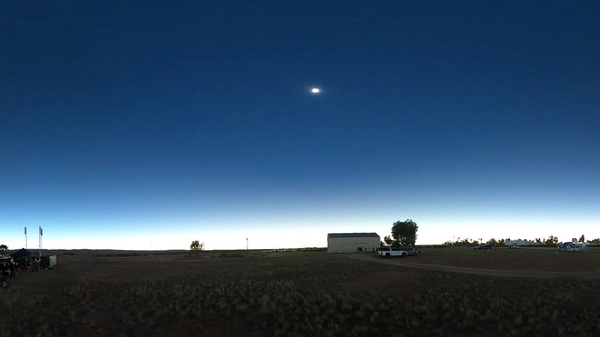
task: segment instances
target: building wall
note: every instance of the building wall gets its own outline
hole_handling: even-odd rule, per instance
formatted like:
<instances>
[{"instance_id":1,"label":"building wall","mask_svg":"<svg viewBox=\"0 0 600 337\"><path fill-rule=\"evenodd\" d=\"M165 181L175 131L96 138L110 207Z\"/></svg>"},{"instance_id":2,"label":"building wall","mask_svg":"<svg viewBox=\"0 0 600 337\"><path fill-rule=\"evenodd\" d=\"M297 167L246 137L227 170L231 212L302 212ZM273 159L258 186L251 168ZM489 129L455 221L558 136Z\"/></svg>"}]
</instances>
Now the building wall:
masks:
<instances>
[{"instance_id":1,"label":"building wall","mask_svg":"<svg viewBox=\"0 0 600 337\"><path fill-rule=\"evenodd\" d=\"M380 237L346 237L344 238L328 238L328 253L354 253L359 251L359 248L362 248L363 252L371 252L376 250L380 245Z\"/></svg>"}]
</instances>

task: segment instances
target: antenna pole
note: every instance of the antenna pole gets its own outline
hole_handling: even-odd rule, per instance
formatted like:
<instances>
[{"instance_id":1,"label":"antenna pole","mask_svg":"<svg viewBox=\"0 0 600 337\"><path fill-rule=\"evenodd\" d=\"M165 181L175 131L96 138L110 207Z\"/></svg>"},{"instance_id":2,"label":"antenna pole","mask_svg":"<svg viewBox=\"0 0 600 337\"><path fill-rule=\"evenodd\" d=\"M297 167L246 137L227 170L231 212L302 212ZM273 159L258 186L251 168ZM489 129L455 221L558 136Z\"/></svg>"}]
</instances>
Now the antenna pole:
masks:
<instances>
[{"instance_id":1,"label":"antenna pole","mask_svg":"<svg viewBox=\"0 0 600 337\"><path fill-rule=\"evenodd\" d=\"M40 225L39 227L39 243L38 254L39 254L42 247L42 243L43 229Z\"/></svg>"}]
</instances>

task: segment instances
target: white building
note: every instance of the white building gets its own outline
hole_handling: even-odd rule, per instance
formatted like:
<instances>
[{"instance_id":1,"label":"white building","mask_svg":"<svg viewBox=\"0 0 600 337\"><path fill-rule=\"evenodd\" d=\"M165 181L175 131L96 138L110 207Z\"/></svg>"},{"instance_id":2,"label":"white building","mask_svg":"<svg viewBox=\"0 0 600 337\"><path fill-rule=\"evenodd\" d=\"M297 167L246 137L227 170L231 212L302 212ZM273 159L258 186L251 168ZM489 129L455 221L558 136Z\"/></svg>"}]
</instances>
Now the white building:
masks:
<instances>
[{"instance_id":1,"label":"white building","mask_svg":"<svg viewBox=\"0 0 600 337\"><path fill-rule=\"evenodd\" d=\"M380 246L380 237L377 233L371 232L373 233L329 233L327 239L327 253L339 253L362 252L375 252Z\"/></svg>"}]
</instances>

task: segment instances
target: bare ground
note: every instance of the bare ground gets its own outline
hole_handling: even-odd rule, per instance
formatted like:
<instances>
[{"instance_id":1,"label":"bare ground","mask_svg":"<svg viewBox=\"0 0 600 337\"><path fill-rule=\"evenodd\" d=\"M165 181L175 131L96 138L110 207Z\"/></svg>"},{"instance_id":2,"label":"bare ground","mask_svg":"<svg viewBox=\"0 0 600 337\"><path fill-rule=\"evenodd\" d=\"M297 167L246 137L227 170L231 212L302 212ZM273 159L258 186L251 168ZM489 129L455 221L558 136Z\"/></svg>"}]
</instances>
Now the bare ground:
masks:
<instances>
[{"instance_id":1,"label":"bare ground","mask_svg":"<svg viewBox=\"0 0 600 337\"><path fill-rule=\"evenodd\" d=\"M466 259L453 261L449 258L444 258L437 255L432 256L422 255L413 257L391 258L379 258L369 254L348 254L349 258L414 269L431 270L447 272L491 276L537 278L558 278L591 279L600 278L600 252L595 250L579 253L569 253L561 252L557 253L554 249L535 248L530 250L524 249L511 253L524 255L514 259L508 259L492 262L488 259L482 260L472 260ZM477 254L488 254L493 252L473 252ZM528 256L531 252L533 256Z\"/></svg>"}]
</instances>

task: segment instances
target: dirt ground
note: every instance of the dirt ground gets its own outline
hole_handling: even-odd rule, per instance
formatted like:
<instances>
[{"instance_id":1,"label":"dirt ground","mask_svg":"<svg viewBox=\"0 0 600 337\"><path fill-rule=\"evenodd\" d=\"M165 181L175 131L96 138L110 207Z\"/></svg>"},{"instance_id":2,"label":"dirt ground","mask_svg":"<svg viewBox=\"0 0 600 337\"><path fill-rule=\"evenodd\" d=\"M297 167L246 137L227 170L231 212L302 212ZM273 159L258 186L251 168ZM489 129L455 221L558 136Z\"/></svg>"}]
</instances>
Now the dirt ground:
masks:
<instances>
[{"instance_id":1,"label":"dirt ground","mask_svg":"<svg viewBox=\"0 0 600 337\"><path fill-rule=\"evenodd\" d=\"M148 280L184 285L224 281L231 285L246 284L248 279L261 280L282 284L293 283L296 290L310 294L320 293L322 289L343 289L359 296L377 293L400 299L420 294L427 296L428 286L442 287L439 294L451 294L452 288L463 292L467 283L519 298L526 296L522 280L573 280L564 285L564 290L557 290L555 295L569 294L579 281L600 279L600 249L589 249L580 253L566 253L544 248L514 250L503 248L481 251L464 248L425 248L419 256L399 258L381 258L374 254L328 254L324 252L235 252L226 254L207 252L197 254L157 252L152 254L121 255L75 254L58 255L58 265L48 271L21 273L10 281L10 291L31 294L35 293L46 298L59 298L63 291L79 281L94 280L91 301L111 303L106 299L118 294L118 289L135 289ZM260 329L242 321L225 325L220 321L211 322L188 320L173 329L160 330L160 336L248 336L246 329L255 329L255 335L262 336ZM87 313L98 325L103 321L110 326L110 322L122 318L122 313L106 312L103 306ZM87 335L105 336L114 333L119 327L115 326L113 330L94 331L79 327ZM119 308L128 309L126 303ZM592 293L593 286L586 285Z\"/></svg>"},{"instance_id":2,"label":"dirt ground","mask_svg":"<svg viewBox=\"0 0 600 337\"><path fill-rule=\"evenodd\" d=\"M503 248L487 251L470 250L463 248L448 248L427 251L416 257L373 259L371 255L355 254L348 255L349 258L371 261L405 268L431 270L459 273L491 276L512 277L547 278L563 278L586 279L600 278L600 249L590 248L583 252L560 252L553 248L525 248L514 250ZM458 253L451 250L460 249Z\"/></svg>"},{"instance_id":3,"label":"dirt ground","mask_svg":"<svg viewBox=\"0 0 600 337\"><path fill-rule=\"evenodd\" d=\"M586 251L578 253L557 252L552 248L527 248L516 250L501 248L489 251L479 251L462 248L432 248L423 250L419 256L399 258L380 258L372 254L349 254L329 255L325 253L312 253L322 255L320 259L351 259L399 267L393 271L398 279L404 277L407 272L413 275L418 270L431 270L447 272L507 277L552 278L563 277L581 279L600 278L600 248L591 248ZM16 288L28 288L35 291L46 291L53 288L58 289L78 279L102 279L126 283L136 282L145 278L161 279L202 272L210 279L220 279L248 266L249 258L214 258L208 253L195 258L185 257L175 254L160 254L141 256L101 256L90 254L58 256L58 263L54 270L40 272L20 273L12 284ZM302 261L303 255L291 253L269 253L252 258L251 263L259 269L281 263L289 263L293 265ZM378 275L361 275L363 280L375 280L382 279Z\"/></svg>"},{"instance_id":4,"label":"dirt ground","mask_svg":"<svg viewBox=\"0 0 600 337\"><path fill-rule=\"evenodd\" d=\"M92 254L82 255L62 255L57 257L58 263L52 270L37 272L20 273L11 283L14 288L26 288L36 291L44 292L55 289L59 289L80 279L103 280L125 284L133 283L146 279L165 279L203 271L207 278L217 279L247 265L247 261L241 258L219 259L204 258L194 259L184 259L176 255L163 255L159 254L142 256L100 256Z\"/></svg>"}]
</instances>

